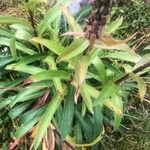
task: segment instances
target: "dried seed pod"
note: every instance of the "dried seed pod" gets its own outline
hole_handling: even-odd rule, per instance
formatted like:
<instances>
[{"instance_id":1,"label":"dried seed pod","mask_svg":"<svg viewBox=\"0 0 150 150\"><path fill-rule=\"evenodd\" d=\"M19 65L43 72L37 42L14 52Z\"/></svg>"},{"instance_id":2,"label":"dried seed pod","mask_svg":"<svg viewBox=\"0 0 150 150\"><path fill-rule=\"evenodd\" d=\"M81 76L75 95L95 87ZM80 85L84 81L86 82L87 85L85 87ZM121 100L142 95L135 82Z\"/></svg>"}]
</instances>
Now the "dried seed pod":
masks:
<instances>
[{"instance_id":1,"label":"dried seed pod","mask_svg":"<svg viewBox=\"0 0 150 150\"><path fill-rule=\"evenodd\" d=\"M100 37L103 26L106 24L106 18L107 16L110 12L112 6L114 2L114 0L91 0L89 1L92 7L90 14L88 18L88 20L84 29L85 35L87 37L91 40L93 41L92 38L95 33L95 37L98 38Z\"/></svg>"}]
</instances>

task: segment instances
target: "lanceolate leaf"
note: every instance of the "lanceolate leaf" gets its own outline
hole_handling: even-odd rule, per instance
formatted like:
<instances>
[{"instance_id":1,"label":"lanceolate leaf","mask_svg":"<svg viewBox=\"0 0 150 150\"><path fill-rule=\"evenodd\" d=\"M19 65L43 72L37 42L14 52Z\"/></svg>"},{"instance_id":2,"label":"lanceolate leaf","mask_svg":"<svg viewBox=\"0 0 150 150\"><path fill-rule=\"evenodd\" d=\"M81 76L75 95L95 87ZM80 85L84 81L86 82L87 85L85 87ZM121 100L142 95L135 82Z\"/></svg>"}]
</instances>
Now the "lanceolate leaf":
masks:
<instances>
[{"instance_id":1,"label":"lanceolate leaf","mask_svg":"<svg viewBox=\"0 0 150 150\"><path fill-rule=\"evenodd\" d=\"M68 140L70 143L76 147L90 147L101 141L102 137L103 139L104 131L104 127L102 133L101 131L98 137L93 141L91 143L81 144L73 143L72 141Z\"/></svg>"},{"instance_id":2,"label":"lanceolate leaf","mask_svg":"<svg viewBox=\"0 0 150 150\"><path fill-rule=\"evenodd\" d=\"M19 105L18 105L12 109L9 113L9 116L12 118L10 119L14 119L19 115L25 110L29 107L32 102L32 101L27 103L23 103Z\"/></svg>"},{"instance_id":3,"label":"lanceolate leaf","mask_svg":"<svg viewBox=\"0 0 150 150\"><path fill-rule=\"evenodd\" d=\"M61 15L61 11L59 7L59 4L63 3L63 5L64 3L66 7L70 2L70 0L61 0L56 3L58 4L54 4L56 5L52 7L45 15L44 19L40 24L38 28L38 31L39 35L42 35L47 28L47 26L53 22L57 17Z\"/></svg>"},{"instance_id":4,"label":"lanceolate leaf","mask_svg":"<svg viewBox=\"0 0 150 150\"><path fill-rule=\"evenodd\" d=\"M32 120L33 118L37 116L41 116L45 111L47 107L47 104L39 108L34 108L22 114L20 118L20 122L23 124L27 122L33 121Z\"/></svg>"},{"instance_id":5,"label":"lanceolate leaf","mask_svg":"<svg viewBox=\"0 0 150 150\"><path fill-rule=\"evenodd\" d=\"M141 59L141 61L140 59L134 67L134 70L140 67L145 65L146 64L150 63L150 54L148 54L144 55Z\"/></svg>"},{"instance_id":6,"label":"lanceolate leaf","mask_svg":"<svg viewBox=\"0 0 150 150\"><path fill-rule=\"evenodd\" d=\"M16 128L16 132L14 133L15 137L19 138L26 134L38 121L40 117L41 116L37 116L33 118L31 119L33 120L29 120L31 121L26 122L20 126Z\"/></svg>"},{"instance_id":7,"label":"lanceolate leaf","mask_svg":"<svg viewBox=\"0 0 150 150\"><path fill-rule=\"evenodd\" d=\"M23 65L21 66L26 65L33 62L37 60L41 60L40 59L45 57L49 54L44 53L40 54L42 53L38 54L36 54L29 56L24 57L24 58L19 60L16 64L15 67L18 66L20 66Z\"/></svg>"},{"instance_id":8,"label":"lanceolate leaf","mask_svg":"<svg viewBox=\"0 0 150 150\"><path fill-rule=\"evenodd\" d=\"M32 38L32 34L30 33L26 30L17 30L15 33L15 37L18 39L22 40L26 40L27 41Z\"/></svg>"},{"instance_id":9,"label":"lanceolate leaf","mask_svg":"<svg viewBox=\"0 0 150 150\"><path fill-rule=\"evenodd\" d=\"M123 118L123 114L121 114L118 114L115 110L114 108L114 121L113 125L114 127L114 131L118 130L119 127L122 119ZM123 105L122 98L120 96L116 95L114 95L113 97L112 95L112 100L114 104L114 106L115 104L117 108L119 108L122 113L123 113Z\"/></svg>"},{"instance_id":10,"label":"lanceolate leaf","mask_svg":"<svg viewBox=\"0 0 150 150\"><path fill-rule=\"evenodd\" d=\"M27 27L31 28L31 24L25 19L19 18L8 16L0 16L0 23L5 24L21 24Z\"/></svg>"},{"instance_id":11,"label":"lanceolate leaf","mask_svg":"<svg viewBox=\"0 0 150 150\"><path fill-rule=\"evenodd\" d=\"M75 96L75 101L77 104L77 100L80 93L81 89L86 77L88 67L90 63L91 58L90 55L80 55L76 57L74 61L75 61L75 79L77 83L77 86Z\"/></svg>"},{"instance_id":12,"label":"lanceolate leaf","mask_svg":"<svg viewBox=\"0 0 150 150\"><path fill-rule=\"evenodd\" d=\"M141 77L136 77L136 80L138 83L139 94L142 101L143 100L147 90L146 85L144 81Z\"/></svg>"},{"instance_id":13,"label":"lanceolate leaf","mask_svg":"<svg viewBox=\"0 0 150 150\"><path fill-rule=\"evenodd\" d=\"M141 56L140 56L136 54L132 54L127 52L123 52L119 51L121 52L113 52L108 54L104 56L100 56L100 58L112 58L116 59L123 60L131 62L136 63L141 60Z\"/></svg>"},{"instance_id":14,"label":"lanceolate leaf","mask_svg":"<svg viewBox=\"0 0 150 150\"><path fill-rule=\"evenodd\" d=\"M119 100L114 96L111 98L107 99L104 103L104 105L113 111L114 111L115 114L119 115L123 115L123 109L122 111L123 107L122 109L123 104L122 106L122 100L121 99Z\"/></svg>"},{"instance_id":15,"label":"lanceolate leaf","mask_svg":"<svg viewBox=\"0 0 150 150\"><path fill-rule=\"evenodd\" d=\"M10 48L12 57L16 60L17 60L17 54L16 47L16 43L15 45L16 42L14 38L11 38L10 43Z\"/></svg>"},{"instance_id":16,"label":"lanceolate leaf","mask_svg":"<svg viewBox=\"0 0 150 150\"><path fill-rule=\"evenodd\" d=\"M57 70L56 64L53 57L49 56L45 58L47 59L43 60L49 65L49 69L52 70ZM53 79L54 85L56 90L60 92L61 94L63 90L63 88L61 82L61 80L57 78L58 79Z\"/></svg>"},{"instance_id":17,"label":"lanceolate leaf","mask_svg":"<svg viewBox=\"0 0 150 150\"><path fill-rule=\"evenodd\" d=\"M7 37L13 37L13 33L9 30L3 29L0 28L0 35Z\"/></svg>"},{"instance_id":18,"label":"lanceolate leaf","mask_svg":"<svg viewBox=\"0 0 150 150\"><path fill-rule=\"evenodd\" d=\"M66 47L66 51L65 51L57 58L57 62L66 61L69 59L74 57L82 53L89 45L89 41L85 39L80 38L80 39L75 40L67 49Z\"/></svg>"},{"instance_id":19,"label":"lanceolate leaf","mask_svg":"<svg viewBox=\"0 0 150 150\"><path fill-rule=\"evenodd\" d=\"M106 30L107 34L108 32L109 34L114 32L122 25L123 21L123 17L119 17L121 18L117 18L117 20L113 21L115 22L109 23L111 24L107 26Z\"/></svg>"},{"instance_id":20,"label":"lanceolate leaf","mask_svg":"<svg viewBox=\"0 0 150 150\"><path fill-rule=\"evenodd\" d=\"M35 37L30 40L36 43L40 44L46 47L53 52L59 55L60 54L64 51L64 47L63 46L62 47L60 43L50 40L42 38Z\"/></svg>"},{"instance_id":21,"label":"lanceolate leaf","mask_svg":"<svg viewBox=\"0 0 150 150\"><path fill-rule=\"evenodd\" d=\"M104 103L106 99L112 96L119 90L119 86L113 83L109 83L105 85L100 93L98 97L94 102L93 105L96 106L96 105Z\"/></svg>"},{"instance_id":22,"label":"lanceolate leaf","mask_svg":"<svg viewBox=\"0 0 150 150\"><path fill-rule=\"evenodd\" d=\"M102 32L101 38L97 40L96 41L94 45L96 48L101 49L116 50L124 51L130 53L134 54L135 52L125 43L130 39L124 40L118 40L114 39L109 35L105 34L107 33Z\"/></svg>"},{"instance_id":23,"label":"lanceolate leaf","mask_svg":"<svg viewBox=\"0 0 150 150\"><path fill-rule=\"evenodd\" d=\"M142 77L134 75L132 72L130 75L138 84L138 87L139 93L141 100L143 100L147 90L146 85L143 79L142 78Z\"/></svg>"},{"instance_id":24,"label":"lanceolate leaf","mask_svg":"<svg viewBox=\"0 0 150 150\"><path fill-rule=\"evenodd\" d=\"M73 123L74 108L74 103L73 99L74 97L74 93L75 91L73 87L69 87L68 90L68 94L65 100L65 103L63 109L62 117L60 121L61 121L60 129L63 137L64 140L69 133L71 129L72 121Z\"/></svg>"},{"instance_id":25,"label":"lanceolate leaf","mask_svg":"<svg viewBox=\"0 0 150 150\"><path fill-rule=\"evenodd\" d=\"M20 94L17 94L15 98L14 99L14 100L11 105L12 106L14 106L16 103L25 101L28 99L24 99L24 97L28 97L27 96L36 92L39 92L40 95L42 89L47 88L52 86L52 82L48 81L44 82L42 82L36 83L23 89L23 90L18 93Z\"/></svg>"},{"instance_id":26,"label":"lanceolate leaf","mask_svg":"<svg viewBox=\"0 0 150 150\"><path fill-rule=\"evenodd\" d=\"M24 45L22 43L16 42L16 49L17 49L21 51L30 55L37 53L35 52L29 48L28 48ZM8 38L0 37L0 45L10 46L10 39Z\"/></svg>"},{"instance_id":27,"label":"lanceolate leaf","mask_svg":"<svg viewBox=\"0 0 150 150\"><path fill-rule=\"evenodd\" d=\"M49 103L45 113L41 119L39 123L38 128L36 132L36 135L34 140L33 143L34 148L37 149L42 139L42 138L44 135L51 121L53 116L60 104L61 103L62 95L56 94L55 95Z\"/></svg>"},{"instance_id":28,"label":"lanceolate leaf","mask_svg":"<svg viewBox=\"0 0 150 150\"><path fill-rule=\"evenodd\" d=\"M83 100L86 105L86 106L91 113L94 114L92 101L91 97L86 86L82 85L84 86L81 88L81 93Z\"/></svg>"},{"instance_id":29,"label":"lanceolate leaf","mask_svg":"<svg viewBox=\"0 0 150 150\"><path fill-rule=\"evenodd\" d=\"M19 66L16 66L16 64L10 64L12 65L8 65L5 69L9 70L13 70L23 72L30 74L36 74L44 71L46 70L38 67L37 67L29 65L25 65L21 66L23 65Z\"/></svg>"},{"instance_id":30,"label":"lanceolate leaf","mask_svg":"<svg viewBox=\"0 0 150 150\"><path fill-rule=\"evenodd\" d=\"M2 67L6 65L14 60L11 56L7 55L9 56L5 56L1 55L0 58L0 67Z\"/></svg>"},{"instance_id":31,"label":"lanceolate leaf","mask_svg":"<svg viewBox=\"0 0 150 150\"><path fill-rule=\"evenodd\" d=\"M97 57L96 56L92 62L95 67L97 70L98 75L103 84L107 81L105 80L107 80L105 67L102 61Z\"/></svg>"},{"instance_id":32,"label":"lanceolate leaf","mask_svg":"<svg viewBox=\"0 0 150 150\"><path fill-rule=\"evenodd\" d=\"M36 82L44 80L51 80L56 78L65 79L69 79L71 74L65 71L57 70L46 70L48 71L44 71L40 73L33 75L26 80L26 82L32 83L30 82Z\"/></svg>"}]
</instances>

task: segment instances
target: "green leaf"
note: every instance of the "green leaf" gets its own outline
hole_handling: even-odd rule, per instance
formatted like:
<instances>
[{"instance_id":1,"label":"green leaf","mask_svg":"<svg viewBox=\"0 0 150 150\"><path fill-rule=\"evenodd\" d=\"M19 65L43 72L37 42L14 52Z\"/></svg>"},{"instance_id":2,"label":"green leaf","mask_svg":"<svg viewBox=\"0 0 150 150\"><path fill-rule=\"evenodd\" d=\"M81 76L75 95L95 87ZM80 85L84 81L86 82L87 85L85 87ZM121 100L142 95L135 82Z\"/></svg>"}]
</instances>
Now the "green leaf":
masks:
<instances>
[{"instance_id":1,"label":"green leaf","mask_svg":"<svg viewBox=\"0 0 150 150\"><path fill-rule=\"evenodd\" d=\"M19 66L23 66L33 62L41 59L42 58L44 58L49 54L45 53L39 53L41 54L36 54L29 56L24 57L17 62L15 66L15 67Z\"/></svg>"},{"instance_id":2,"label":"green leaf","mask_svg":"<svg viewBox=\"0 0 150 150\"><path fill-rule=\"evenodd\" d=\"M57 78L64 79L70 79L70 73L66 72L67 71L57 70L46 70L48 71L44 71L37 74L33 75L27 79L27 82L36 82L44 80L49 80Z\"/></svg>"},{"instance_id":3,"label":"green leaf","mask_svg":"<svg viewBox=\"0 0 150 150\"><path fill-rule=\"evenodd\" d=\"M25 88L24 88L18 93L14 99L15 100L11 103L11 107L15 105L16 103L21 102L23 102L29 100L24 97L27 97L29 95L34 93L37 92L36 94L40 93L38 94L41 95L42 88L43 89L49 87L53 86L52 85L52 82L47 81L45 82L41 82L35 83Z\"/></svg>"},{"instance_id":4,"label":"green leaf","mask_svg":"<svg viewBox=\"0 0 150 150\"><path fill-rule=\"evenodd\" d=\"M123 17L119 17L121 18L116 18L118 19L114 21L109 24L106 28L106 32L110 34L111 33L113 33L122 25L123 21Z\"/></svg>"},{"instance_id":5,"label":"green leaf","mask_svg":"<svg viewBox=\"0 0 150 150\"><path fill-rule=\"evenodd\" d=\"M82 128L88 139L91 139L92 135L92 132L90 126L86 121L84 117L77 111L79 110L75 110L75 115L78 121L82 127Z\"/></svg>"},{"instance_id":6,"label":"green leaf","mask_svg":"<svg viewBox=\"0 0 150 150\"><path fill-rule=\"evenodd\" d=\"M138 63L134 66L134 70L148 63L150 63L150 59L148 58L150 58L150 54L149 53L145 55L137 62Z\"/></svg>"},{"instance_id":7,"label":"green leaf","mask_svg":"<svg viewBox=\"0 0 150 150\"><path fill-rule=\"evenodd\" d=\"M65 139L65 138L69 133L70 132L73 119L74 109L74 100L73 102L74 97L74 93L75 91L73 87L69 87L68 90L68 94L66 98L65 97L65 102L62 115L60 129L63 137L61 138Z\"/></svg>"},{"instance_id":8,"label":"green leaf","mask_svg":"<svg viewBox=\"0 0 150 150\"><path fill-rule=\"evenodd\" d=\"M18 116L29 107L32 102L32 101L27 103L23 103L19 105L18 105L11 110L10 109L9 115L11 119L14 119Z\"/></svg>"},{"instance_id":9,"label":"green leaf","mask_svg":"<svg viewBox=\"0 0 150 150\"><path fill-rule=\"evenodd\" d=\"M30 40L36 43L40 44L46 47L53 52L59 55L60 54L64 51L64 47L62 46L61 45L57 40L57 42L55 41L50 40L42 38L35 37Z\"/></svg>"},{"instance_id":10,"label":"green leaf","mask_svg":"<svg viewBox=\"0 0 150 150\"><path fill-rule=\"evenodd\" d=\"M19 66L21 65L17 66L15 65L17 64L13 64L6 66L5 70L6 69L9 70L13 70L21 72L24 72L30 74L35 74L45 71L44 69L37 67L29 65L25 65L21 66L23 65Z\"/></svg>"},{"instance_id":11,"label":"green leaf","mask_svg":"<svg viewBox=\"0 0 150 150\"><path fill-rule=\"evenodd\" d=\"M14 99L15 96L10 96L9 98L3 99L0 100L0 109L4 108L5 107L11 103Z\"/></svg>"},{"instance_id":12,"label":"green leaf","mask_svg":"<svg viewBox=\"0 0 150 150\"><path fill-rule=\"evenodd\" d=\"M72 143L72 142L68 140L70 143L76 147L89 147L93 146L102 140L104 133L105 129L104 131L104 126L102 132L101 131L96 139L95 139L90 143L80 144Z\"/></svg>"},{"instance_id":13,"label":"green leaf","mask_svg":"<svg viewBox=\"0 0 150 150\"><path fill-rule=\"evenodd\" d=\"M2 67L8 64L14 60L11 56L2 56L1 54L0 59L0 67Z\"/></svg>"},{"instance_id":14,"label":"green leaf","mask_svg":"<svg viewBox=\"0 0 150 150\"><path fill-rule=\"evenodd\" d=\"M104 103L107 99L108 98L115 94L119 89L120 87L117 85L111 82L107 84L102 88L102 89L97 99L94 101L93 106L95 106L99 104Z\"/></svg>"},{"instance_id":15,"label":"green leaf","mask_svg":"<svg viewBox=\"0 0 150 150\"><path fill-rule=\"evenodd\" d=\"M132 72L130 76L135 80L136 80L137 84L138 82L138 87L139 93L141 100L143 100L147 90L146 85L146 84L142 78L142 77L136 75L135 76Z\"/></svg>"},{"instance_id":16,"label":"green leaf","mask_svg":"<svg viewBox=\"0 0 150 150\"><path fill-rule=\"evenodd\" d=\"M48 105L45 113L41 119L39 123L36 135L34 140L33 143L32 148L34 145L34 149L37 149L42 139L42 138L44 135L52 119L54 114L61 103L62 95L56 94L55 95L51 100Z\"/></svg>"},{"instance_id":17,"label":"green leaf","mask_svg":"<svg viewBox=\"0 0 150 150\"><path fill-rule=\"evenodd\" d=\"M82 53L89 45L89 41L81 38L76 40L67 48L66 47L66 51L65 51L57 58L57 62L65 61L78 55Z\"/></svg>"},{"instance_id":18,"label":"green leaf","mask_svg":"<svg viewBox=\"0 0 150 150\"><path fill-rule=\"evenodd\" d=\"M0 27L0 35L8 37L13 37L13 34L10 30L6 29L1 29Z\"/></svg>"},{"instance_id":19,"label":"green leaf","mask_svg":"<svg viewBox=\"0 0 150 150\"><path fill-rule=\"evenodd\" d=\"M32 38L32 34L25 30L18 30L16 31L14 36L18 39L23 40L27 40L27 41Z\"/></svg>"},{"instance_id":20,"label":"green leaf","mask_svg":"<svg viewBox=\"0 0 150 150\"><path fill-rule=\"evenodd\" d=\"M92 97L95 99L97 99L99 95L100 91L98 90L94 87L86 83L83 85L87 87L86 88L91 96Z\"/></svg>"},{"instance_id":21,"label":"green leaf","mask_svg":"<svg viewBox=\"0 0 150 150\"><path fill-rule=\"evenodd\" d=\"M100 61L102 60L97 57L96 56L92 62L93 64L97 70L98 75L103 84L106 83L107 79L105 66L104 65L102 61Z\"/></svg>"},{"instance_id":22,"label":"green leaf","mask_svg":"<svg viewBox=\"0 0 150 150\"><path fill-rule=\"evenodd\" d=\"M11 38L10 41L10 48L11 54L14 60L17 60L18 56L17 55L16 46L15 42L16 44L15 38Z\"/></svg>"},{"instance_id":23,"label":"green leaf","mask_svg":"<svg viewBox=\"0 0 150 150\"><path fill-rule=\"evenodd\" d=\"M0 23L3 24L20 24L25 26L31 28L31 25L26 19L20 18L9 16L0 16Z\"/></svg>"},{"instance_id":24,"label":"green leaf","mask_svg":"<svg viewBox=\"0 0 150 150\"><path fill-rule=\"evenodd\" d=\"M93 108L94 112L93 119L94 119L94 123L92 124L94 124L93 128L95 136L95 137L99 135L97 134L101 133L99 132L103 130L103 108L102 110L103 106L101 105L99 105Z\"/></svg>"},{"instance_id":25,"label":"green leaf","mask_svg":"<svg viewBox=\"0 0 150 150\"><path fill-rule=\"evenodd\" d=\"M79 55L74 59L75 76L75 80L77 83L76 91L75 96L75 103L77 103L78 98L83 84L86 78L86 76L89 64L90 64L91 56L89 55L81 55L83 54Z\"/></svg>"},{"instance_id":26,"label":"green leaf","mask_svg":"<svg viewBox=\"0 0 150 150\"><path fill-rule=\"evenodd\" d=\"M43 21L39 24L38 31L40 37L43 33L44 33L48 26L50 24L59 16L61 15L61 11L59 7L59 4L63 3L63 5L64 3L66 7L70 2L69 0L60 0L62 1L58 1L56 5L51 8L50 9L45 15Z\"/></svg>"},{"instance_id":27,"label":"green leaf","mask_svg":"<svg viewBox=\"0 0 150 150\"><path fill-rule=\"evenodd\" d=\"M29 121L27 122L26 122L20 126L16 128L16 133L15 131L14 135L16 138L20 138L28 132L38 121L40 116L35 116L37 117L31 118L33 119Z\"/></svg>"},{"instance_id":28,"label":"green leaf","mask_svg":"<svg viewBox=\"0 0 150 150\"><path fill-rule=\"evenodd\" d=\"M100 56L100 58L111 58L123 60L130 62L136 63L140 60L141 60L142 57L137 54L132 54L134 53L130 54L132 53L122 52L112 52L114 53L110 53L104 56Z\"/></svg>"},{"instance_id":29,"label":"green leaf","mask_svg":"<svg viewBox=\"0 0 150 150\"><path fill-rule=\"evenodd\" d=\"M47 59L43 60L49 65L49 69L52 70L57 70L57 67L53 57L49 56L45 58ZM60 79L56 78L58 79L53 79L54 85L56 90L60 92L61 94L63 90L63 87Z\"/></svg>"},{"instance_id":30,"label":"green leaf","mask_svg":"<svg viewBox=\"0 0 150 150\"><path fill-rule=\"evenodd\" d=\"M150 45L147 46L143 49L148 49L149 50L150 49Z\"/></svg>"},{"instance_id":31,"label":"green leaf","mask_svg":"<svg viewBox=\"0 0 150 150\"><path fill-rule=\"evenodd\" d=\"M113 97L112 95L112 100L114 104L114 106L115 104L117 108L121 110L122 113L120 115L119 113L114 111L114 121L113 125L114 127L114 131L118 130L119 126L120 126L123 116L122 112L123 114L123 105L122 98L120 96L116 95L114 95Z\"/></svg>"},{"instance_id":32,"label":"green leaf","mask_svg":"<svg viewBox=\"0 0 150 150\"><path fill-rule=\"evenodd\" d=\"M138 83L139 94L142 101L143 100L147 90L146 85L144 81L141 77L136 77L136 80Z\"/></svg>"},{"instance_id":33,"label":"green leaf","mask_svg":"<svg viewBox=\"0 0 150 150\"><path fill-rule=\"evenodd\" d=\"M16 41L16 49L20 50L21 51L30 55L32 55L36 53L37 52L35 52L29 48L28 48L23 44ZM0 37L0 45L10 46L10 40L11 39L7 38Z\"/></svg>"},{"instance_id":34,"label":"green leaf","mask_svg":"<svg viewBox=\"0 0 150 150\"><path fill-rule=\"evenodd\" d=\"M76 137L75 135L76 141L75 139L76 143L82 143L83 141L82 140L83 134L82 136L82 131L80 123L77 123L76 125L75 132Z\"/></svg>"},{"instance_id":35,"label":"green leaf","mask_svg":"<svg viewBox=\"0 0 150 150\"><path fill-rule=\"evenodd\" d=\"M58 36L60 29L62 18L62 16L60 15L53 21L52 25L54 29L55 34L57 34L57 36Z\"/></svg>"},{"instance_id":36,"label":"green leaf","mask_svg":"<svg viewBox=\"0 0 150 150\"><path fill-rule=\"evenodd\" d=\"M93 108L92 101L91 97L86 86L83 85L82 89L81 87L81 93L83 100L85 103L89 111L93 114L94 114Z\"/></svg>"},{"instance_id":37,"label":"green leaf","mask_svg":"<svg viewBox=\"0 0 150 150\"><path fill-rule=\"evenodd\" d=\"M47 107L47 104L39 108L34 108L28 111L21 115L20 120L21 124L25 124L24 123L32 121L32 119L36 117L37 116L41 117L41 116L45 111Z\"/></svg>"},{"instance_id":38,"label":"green leaf","mask_svg":"<svg viewBox=\"0 0 150 150\"><path fill-rule=\"evenodd\" d=\"M17 30L21 30L26 31L30 33L33 33L32 28L29 28L24 26L20 24L13 24L9 26L11 27L11 28L17 31Z\"/></svg>"},{"instance_id":39,"label":"green leaf","mask_svg":"<svg viewBox=\"0 0 150 150\"><path fill-rule=\"evenodd\" d=\"M10 90L16 86L17 85L21 83L22 81L23 83L24 78L21 78L11 81L10 80L7 84L5 80L5 86L1 87L0 94L1 95L5 92Z\"/></svg>"},{"instance_id":40,"label":"green leaf","mask_svg":"<svg viewBox=\"0 0 150 150\"><path fill-rule=\"evenodd\" d=\"M108 98L104 103L104 105L113 111L114 111L115 114L119 115L123 115L123 106L122 108L123 104L121 98L119 101L114 95L112 98Z\"/></svg>"}]
</instances>

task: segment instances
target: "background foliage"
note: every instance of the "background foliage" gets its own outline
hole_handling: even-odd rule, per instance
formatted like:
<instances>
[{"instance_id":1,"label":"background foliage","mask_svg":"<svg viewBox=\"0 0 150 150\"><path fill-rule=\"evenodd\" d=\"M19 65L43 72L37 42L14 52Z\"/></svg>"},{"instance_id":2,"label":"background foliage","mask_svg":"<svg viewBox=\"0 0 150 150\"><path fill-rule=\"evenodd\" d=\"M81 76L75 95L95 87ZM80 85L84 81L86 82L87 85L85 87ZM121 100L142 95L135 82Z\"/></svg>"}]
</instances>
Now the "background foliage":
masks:
<instances>
[{"instance_id":1,"label":"background foliage","mask_svg":"<svg viewBox=\"0 0 150 150\"><path fill-rule=\"evenodd\" d=\"M85 56L81 53L87 48L88 42L86 39L74 37L70 36L72 30L74 33L81 32L84 25L84 16L90 7L86 6L74 17L79 20L80 26L67 11L65 6L59 7L59 12L56 5L47 11L47 6L44 12L40 4L35 4L33 0L26 5L20 5L25 8L23 12L29 21L22 19L7 17L5 10L0 17L0 21L2 25L0 31L0 44L2 50L0 60L1 64L0 101L1 114L0 119L0 134L2 141L0 144L3 149L7 149L8 145L12 146L16 142L16 146L21 149L28 149L33 143L34 149L40 145L44 150L47 142L51 142L51 148L54 142L57 148L68 147L72 148L73 145L84 147L90 146L93 150L100 147L103 149L117 149L122 145L121 149L133 149L136 147L142 149L149 149L149 122L150 118L149 113L149 91L146 95L146 86L148 87L150 82L149 77L149 68L143 72L136 74L130 74L130 79L126 80L121 86L115 85L114 82L121 78L125 74L133 70L134 65L138 67L149 62L149 30L148 26L149 20L149 3L146 4L140 0L136 1L123 1L113 8L112 14L107 24L106 29L107 33L111 33L116 39L114 39L107 34L102 36L103 43L97 42L94 49ZM132 39L129 43L130 47L122 40L116 40L117 38L122 39L129 37L136 32L138 32L136 39ZM7 11L8 16L18 16L17 14L13 15ZM137 50L137 54L132 53L133 50ZM43 135L44 136L43 145L41 142ZM15 142L10 143L15 136ZM65 21L61 17L62 13ZM132 6L129 10L128 5ZM60 34L65 33L63 37ZM78 104L74 103L78 100ZM78 95L81 91L81 96ZM117 51L113 49L122 50ZM14 7L17 8L15 3Z\"/></svg>"}]
</instances>

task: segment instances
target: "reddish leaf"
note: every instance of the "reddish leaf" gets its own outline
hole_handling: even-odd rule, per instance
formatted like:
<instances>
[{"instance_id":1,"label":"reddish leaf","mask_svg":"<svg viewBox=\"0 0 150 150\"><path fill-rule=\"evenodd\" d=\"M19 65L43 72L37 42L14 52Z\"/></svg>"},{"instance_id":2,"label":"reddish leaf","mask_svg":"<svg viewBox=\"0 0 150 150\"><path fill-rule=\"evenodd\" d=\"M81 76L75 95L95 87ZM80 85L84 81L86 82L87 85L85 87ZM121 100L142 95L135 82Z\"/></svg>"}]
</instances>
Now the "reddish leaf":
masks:
<instances>
[{"instance_id":1,"label":"reddish leaf","mask_svg":"<svg viewBox=\"0 0 150 150\"><path fill-rule=\"evenodd\" d=\"M20 141L20 139L18 139L14 137L13 136L13 140L9 145L9 150L14 150L17 145L19 145Z\"/></svg>"},{"instance_id":2,"label":"reddish leaf","mask_svg":"<svg viewBox=\"0 0 150 150\"><path fill-rule=\"evenodd\" d=\"M38 108L44 105L48 100L50 93L50 91L48 89L43 96L39 98L34 107L34 108Z\"/></svg>"}]
</instances>

